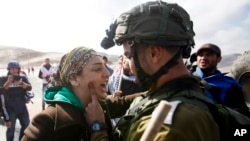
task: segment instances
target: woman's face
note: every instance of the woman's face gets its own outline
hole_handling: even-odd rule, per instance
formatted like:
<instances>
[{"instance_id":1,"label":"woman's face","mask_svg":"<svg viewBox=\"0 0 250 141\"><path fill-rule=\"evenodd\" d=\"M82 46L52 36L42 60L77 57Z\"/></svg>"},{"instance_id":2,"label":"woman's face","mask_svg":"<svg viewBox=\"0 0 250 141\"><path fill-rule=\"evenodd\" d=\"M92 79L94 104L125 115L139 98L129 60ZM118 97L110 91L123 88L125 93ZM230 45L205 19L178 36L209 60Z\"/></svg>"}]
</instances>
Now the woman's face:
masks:
<instances>
[{"instance_id":1,"label":"woman's face","mask_svg":"<svg viewBox=\"0 0 250 141\"><path fill-rule=\"evenodd\" d=\"M84 93L88 93L90 97L89 90L89 86L88 88L89 83L93 83L93 86L96 92L96 94L97 98L102 99L106 99L107 85L110 74L108 70L106 69L104 60L99 56L94 56L94 57L90 59L90 60L83 69L81 75L78 75L77 77L77 81L79 85L79 90L80 88L83 92Z\"/></svg>"}]
</instances>

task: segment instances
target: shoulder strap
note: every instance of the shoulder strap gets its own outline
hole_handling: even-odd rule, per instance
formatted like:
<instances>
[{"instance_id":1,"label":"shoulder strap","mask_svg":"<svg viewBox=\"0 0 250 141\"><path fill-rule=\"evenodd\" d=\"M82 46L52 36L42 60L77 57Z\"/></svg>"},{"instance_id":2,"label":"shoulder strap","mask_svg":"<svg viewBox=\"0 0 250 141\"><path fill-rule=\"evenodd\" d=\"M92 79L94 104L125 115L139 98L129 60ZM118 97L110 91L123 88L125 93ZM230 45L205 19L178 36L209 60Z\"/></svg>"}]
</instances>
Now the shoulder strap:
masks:
<instances>
[{"instance_id":1,"label":"shoulder strap","mask_svg":"<svg viewBox=\"0 0 250 141\"><path fill-rule=\"evenodd\" d=\"M154 109L157 106L161 99L162 100L172 101L175 100L181 100L181 97L194 97L194 96L201 97L206 97L203 95L203 92L199 84L195 81L197 80L193 78L191 79L182 79L174 81L171 82L165 85L160 90L149 92L148 96L147 96L140 102L132 108L126 113L129 115L134 115L138 116L140 115L146 111ZM183 93L180 91L196 91L200 93L199 95L192 95L190 92L188 96L187 95L187 93Z\"/></svg>"},{"instance_id":2,"label":"shoulder strap","mask_svg":"<svg viewBox=\"0 0 250 141\"><path fill-rule=\"evenodd\" d=\"M196 77L199 81L200 79L200 83L207 89L211 89L211 87L206 80L202 79L198 74L197 72L193 72L194 77Z\"/></svg>"}]
</instances>

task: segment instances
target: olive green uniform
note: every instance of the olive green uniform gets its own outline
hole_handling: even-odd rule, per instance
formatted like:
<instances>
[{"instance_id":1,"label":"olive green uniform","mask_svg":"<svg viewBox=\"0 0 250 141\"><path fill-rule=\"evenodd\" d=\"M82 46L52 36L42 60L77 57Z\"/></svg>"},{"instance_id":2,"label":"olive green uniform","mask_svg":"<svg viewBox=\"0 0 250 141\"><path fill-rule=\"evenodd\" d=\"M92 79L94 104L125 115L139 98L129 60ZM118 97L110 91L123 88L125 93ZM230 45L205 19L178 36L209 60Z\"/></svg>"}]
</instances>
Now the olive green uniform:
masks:
<instances>
[{"instance_id":1,"label":"olive green uniform","mask_svg":"<svg viewBox=\"0 0 250 141\"><path fill-rule=\"evenodd\" d=\"M168 122L165 120L158 134L156 135L155 140L179 141L215 141L219 140L219 129L216 123L213 118L207 110L198 106L200 103L196 105L188 103L181 102L179 99L178 95L182 93L189 95L198 96L203 96L203 92L200 88L198 81L194 78L188 76L169 82L159 89L155 90L149 90L145 97L139 97L134 100L128 112L128 115L133 115L133 111L136 111L132 119L127 121L125 125L125 130L123 130L122 126L120 127L123 134L124 139L127 141L138 141L141 137L148 125L152 116L152 112L159 102L160 100L164 99L168 101L173 101L169 103L173 103L176 101L180 101L174 103L166 118L173 122ZM142 100L147 98L145 104L137 104L142 102ZM195 100L194 98L190 100Z\"/></svg>"}]
</instances>

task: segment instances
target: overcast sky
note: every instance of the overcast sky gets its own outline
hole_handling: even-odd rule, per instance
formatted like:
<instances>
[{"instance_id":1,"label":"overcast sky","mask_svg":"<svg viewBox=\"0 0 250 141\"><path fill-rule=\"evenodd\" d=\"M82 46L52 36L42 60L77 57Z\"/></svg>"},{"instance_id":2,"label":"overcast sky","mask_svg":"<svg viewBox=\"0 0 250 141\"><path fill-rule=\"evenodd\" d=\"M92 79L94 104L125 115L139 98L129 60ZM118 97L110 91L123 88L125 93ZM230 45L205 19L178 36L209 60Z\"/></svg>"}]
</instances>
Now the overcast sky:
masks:
<instances>
[{"instance_id":1,"label":"overcast sky","mask_svg":"<svg viewBox=\"0 0 250 141\"><path fill-rule=\"evenodd\" d=\"M38 51L51 52L66 52L77 46L87 46L93 48L98 51L113 54L120 55L123 51L122 47L116 47L112 49L105 50L100 47L100 43L105 35L105 31L109 26L109 24L123 12L128 10L137 5L148 0L0 0L0 45L23 47L30 48ZM178 4L189 12L191 19L194 23L194 30L196 34L195 39L195 50L204 43L210 42L220 46L224 55L234 53L242 53L246 50L250 50L250 0L170 0L167 2L173 2Z\"/></svg>"}]
</instances>

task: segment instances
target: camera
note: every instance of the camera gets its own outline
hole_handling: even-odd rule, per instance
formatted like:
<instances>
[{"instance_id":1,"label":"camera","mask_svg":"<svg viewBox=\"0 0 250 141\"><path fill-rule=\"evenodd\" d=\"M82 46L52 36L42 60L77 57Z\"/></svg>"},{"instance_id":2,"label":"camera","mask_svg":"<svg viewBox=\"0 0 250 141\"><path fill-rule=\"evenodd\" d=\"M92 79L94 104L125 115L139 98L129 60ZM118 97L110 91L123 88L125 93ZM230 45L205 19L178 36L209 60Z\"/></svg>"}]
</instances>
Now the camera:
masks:
<instances>
[{"instance_id":1,"label":"camera","mask_svg":"<svg viewBox=\"0 0 250 141\"><path fill-rule=\"evenodd\" d=\"M14 79L14 81L18 81L22 78L18 75L13 75Z\"/></svg>"}]
</instances>

